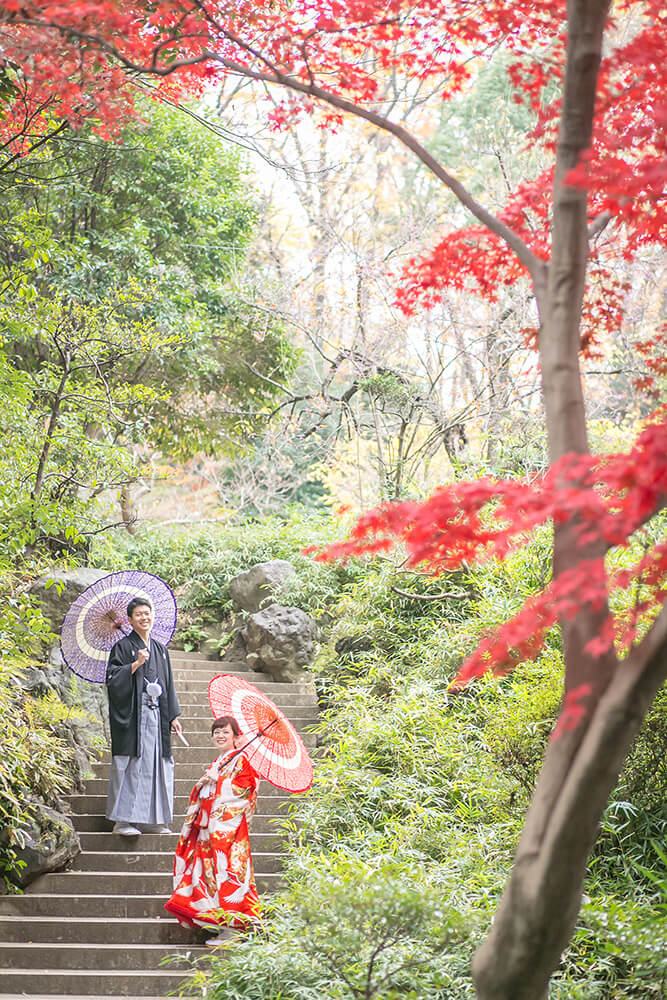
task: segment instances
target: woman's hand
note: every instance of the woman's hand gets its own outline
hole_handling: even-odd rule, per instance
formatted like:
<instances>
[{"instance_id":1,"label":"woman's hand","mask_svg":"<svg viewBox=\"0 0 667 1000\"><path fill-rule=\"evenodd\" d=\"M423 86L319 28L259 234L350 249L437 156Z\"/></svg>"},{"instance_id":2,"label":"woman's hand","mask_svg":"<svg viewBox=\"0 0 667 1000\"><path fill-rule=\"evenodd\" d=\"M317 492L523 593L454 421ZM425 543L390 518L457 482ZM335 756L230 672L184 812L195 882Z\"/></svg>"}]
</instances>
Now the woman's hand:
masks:
<instances>
[{"instance_id":1,"label":"woman's hand","mask_svg":"<svg viewBox=\"0 0 667 1000\"><path fill-rule=\"evenodd\" d=\"M218 773L211 766L204 774L196 783L194 787L198 790L202 788L204 784L210 782L217 783Z\"/></svg>"}]
</instances>

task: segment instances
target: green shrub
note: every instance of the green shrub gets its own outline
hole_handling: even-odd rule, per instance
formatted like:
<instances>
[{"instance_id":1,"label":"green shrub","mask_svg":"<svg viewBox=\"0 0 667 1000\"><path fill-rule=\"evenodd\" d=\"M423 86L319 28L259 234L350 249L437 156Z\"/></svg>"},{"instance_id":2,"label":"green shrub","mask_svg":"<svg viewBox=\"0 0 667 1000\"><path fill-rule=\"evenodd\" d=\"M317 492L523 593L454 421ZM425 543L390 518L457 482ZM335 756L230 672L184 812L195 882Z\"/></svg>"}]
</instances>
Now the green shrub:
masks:
<instances>
[{"instance_id":1,"label":"green shrub","mask_svg":"<svg viewBox=\"0 0 667 1000\"><path fill-rule=\"evenodd\" d=\"M631 749L620 779L620 790L641 811L664 812L667 806L667 685L663 685L644 721Z\"/></svg>"},{"instance_id":2,"label":"green shrub","mask_svg":"<svg viewBox=\"0 0 667 1000\"><path fill-rule=\"evenodd\" d=\"M42 698L33 698L23 692L18 682L22 666L5 661L0 664L0 714L4 720L0 733L0 828L3 832L0 841L0 871L7 881L16 867L16 848L22 846L21 824L30 817L29 798L37 796L52 805L57 796L72 789L74 780L72 746L59 733L65 721L82 721L86 715L82 711L65 706L53 691Z\"/></svg>"},{"instance_id":3,"label":"green shrub","mask_svg":"<svg viewBox=\"0 0 667 1000\"><path fill-rule=\"evenodd\" d=\"M133 537L119 535L99 540L91 558L92 564L110 570L133 568L149 570L165 579L177 592L180 609L188 612L196 608L202 618L222 619L232 611L228 581L254 564L273 559L284 559L293 563L298 571L286 584L281 602L298 606L315 615L331 609L338 599L342 587L359 571L355 563L345 568L316 563L301 550L311 545L323 545L335 537L337 526L334 520L294 507L286 518L268 518L261 522L249 522L241 525L189 526L184 529L144 527Z\"/></svg>"},{"instance_id":4,"label":"green shrub","mask_svg":"<svg viewBox=\"0 0 667 1000\"><path fill-rule=\"evenodd\" d=\"M500 682L489 682L484 686L480 706L485 715L485 739L492 755L505 772L517 781L526 799L530 798L542 761L547 741L557 716L562 695L563 679L562 657L559 651L547 647L536 662L524 665L510 677Z\"/></svg>"},{"instance_id":5,"label":"green shrub","mask_svg":"<svg viewBox=\"0 0 667 1000\"><path fill-rule=\"evenodd\" d=\"M662 853L663 874L655 877L657 891L650 897L631 899L610 895L589 896L584 901L577 930L561 968L554 978L553 989L554 1000L569 1000L573 997L585 1000L663 1000L667 983L667 872L664 866L667 859Z\"/></svg>"},{"instance_id":6,"label":"green shrub","mask_svg":"<svg viewBox=\"0 0 667 1000\"><path fill-rule=\"evenodd\" d=\"M355 859L330 858L292 893L288 906L277 906L262 937L229 946L221 960L213 959L210 964L210 978L204 978L208 961L200 971L199 986L206 985L206 996L218 998L256 998L260 1000L313 1000L328 997L344 1000L415 1000L424 996L460 998L456 961L451 961L458 942L465 936L458 913L443 904L439 891L419 878L408 885L394 862L376 858L372 867Z\"/></svg>"}]
</instances>

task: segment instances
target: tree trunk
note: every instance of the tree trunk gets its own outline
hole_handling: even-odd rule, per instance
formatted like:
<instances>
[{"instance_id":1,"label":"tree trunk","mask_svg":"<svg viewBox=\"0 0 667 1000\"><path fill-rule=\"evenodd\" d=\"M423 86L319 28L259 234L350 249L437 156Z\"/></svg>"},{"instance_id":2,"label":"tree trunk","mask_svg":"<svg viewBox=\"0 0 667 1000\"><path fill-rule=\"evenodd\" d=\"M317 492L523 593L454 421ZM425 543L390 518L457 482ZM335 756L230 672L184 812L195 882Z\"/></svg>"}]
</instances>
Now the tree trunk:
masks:
<instances>
[{"instance_id":1,"label":"tree trunk","mask_svg":"<svg viewBox=\"0 0 667 1000\"><path fill-rule=\"evenodd\" d=\"M546 1000L549 980L573 931L579 910L586 864L597 835L599 822L633 739L660 686L667 677L667 607L645 640L618 666L587 727L583 741L577 745L577 731L567 733L550 744L540 779L527 815L512 873L498 908L490 933L474 957L473 972L479 1000ZM564 762L569 763L574 741L577 751L563 781ZM555 779L560 788L556 800L550 792Z\"/></svg>"},{"instance_id":2,"label":"tree trunk","mask_svg":"<svg viewBox=\"0 0 667 1000\"><path fill-rule=\"evenodd\" d=\"M645 643L620 665L612 653L595 659L586 652L586 645L599 631L609 612L606 606L594 612L584 605L578 616L563 623L566 692L589 684L586 719L550 744L525 822L512 871L489 935L474 957L473 969L479 1000L545 1000L551 976L571 936L579 911L586 866L606 803L617 781L627 750L664 676L667 658L664 635L654 650ZM564 179L590 145L598 73L609 0L570 0L568 7L568 42L564 92L555 171L552 248L546 291L536 289L541 316L540 356L550 461L555 462L566 453L588 453L585 412L579 365L580 325L588 252L587 192L566 185ZM605 559L602 544L588 548L578 545L576 521L554 525L554 576L575 566L583 559ZM663 613L663 633L667 624L667 615Z\"/></svg>"}]
</instances>

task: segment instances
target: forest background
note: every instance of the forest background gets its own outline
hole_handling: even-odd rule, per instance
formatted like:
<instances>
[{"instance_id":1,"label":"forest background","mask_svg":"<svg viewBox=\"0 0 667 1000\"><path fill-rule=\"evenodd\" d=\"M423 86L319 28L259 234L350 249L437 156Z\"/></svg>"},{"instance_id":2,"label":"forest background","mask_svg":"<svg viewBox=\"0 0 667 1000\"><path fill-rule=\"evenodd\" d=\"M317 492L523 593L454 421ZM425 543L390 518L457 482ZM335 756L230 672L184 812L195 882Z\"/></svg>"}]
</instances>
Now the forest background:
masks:
<instances>
[{"instance_id":1,"label":"forest background","mask_svg":"<svg viewBox=\"0 0 667 1000\"><path fill-rule=\"evenodd\" d=\"M148 84L138 97L139 115L116 135L101 135L93 122L74 129L55 123L50 141L4 151L0 178L2 297L0 504L2 696L17 726L7 731L3 807L14 823L26 785L55 790L67 780L49 755L36 753L43 734L58 728L62 707L21 701L11 678L34 659L46 629L26 594L33 579L53 565L149 566L182 593L182 638L192 646L231 608L225 582L236 572L264 558L291 558L301 571L292 600L321 619L324 644L314 669L324 711L322 738L327 748L314 792L291 820L288 890L275 904L263 948L243 947L211 973L222 995L264 997L474 996L468 965L497 903L562 694L562 642L554 629L541 653L510 678L481 680L474 698L447 694L462 661L488 629L505 621L548 581L551 570L551 528L538 527L523 551L480 570L467 566L439 576L407 566L402 550L337 567L316 566L300 552L342 537L353 515L381 501L424 498L437 485L485 476L538 480L548 467L538 365L530 340L536 319L527 278L508 282L491 299L474 296L467 284L445 289L429 311L406 314L395 296L402 269L423 249L425 232L449 232L466 220L460 207L404 150L363 123L345 120L330 132L305 117L285 133L266 126L280 104L270 87L260 94L241 81L183 105L156 101ZM554 997L661 997L665 990L665 815L667 707L663 691L644 723L607 810L588 871L585 902L572 942L552 981ZM516 102L506 54L501 49L451 101L437 102L428 82L389 95L389 103L435 155L458 164L473 193L499 209L523 179L546 167L546 155L530 140L540 109ZM593 451L605 454L629 448L654 404L636 385L653 372L642 348L664 317L664 249L648 243L638 255L616 257L592 316L623 312L582 366ZM656 517L629 555L640 554L664 536L664 519ZM37 765L9 751L27 741ZM368 966L383 937L385 921L397 931ZM633 593L618 597L620 612L638 598Z\"/></svg>"}]
</instances>

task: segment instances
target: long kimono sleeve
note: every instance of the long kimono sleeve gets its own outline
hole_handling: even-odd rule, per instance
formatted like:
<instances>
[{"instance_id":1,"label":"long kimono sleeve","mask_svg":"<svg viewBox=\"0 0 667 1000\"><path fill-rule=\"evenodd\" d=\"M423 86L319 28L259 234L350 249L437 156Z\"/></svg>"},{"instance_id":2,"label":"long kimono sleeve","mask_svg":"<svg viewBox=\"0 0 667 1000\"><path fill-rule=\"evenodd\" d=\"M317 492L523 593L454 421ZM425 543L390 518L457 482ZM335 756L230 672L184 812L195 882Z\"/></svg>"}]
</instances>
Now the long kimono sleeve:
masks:
<instances>
[{"instance_id":1,"label":"long kimono sleeve","mask_svg":"<svg viewBox=\"0 0 667 1000\"><path fill-rule=\"evenodd\" d=\"M193 826L201 829L208 828L211 810L214 800L216 788L215 782L209 781L200 788L194 787L191 792L189 804L186 813L181 837L188 836Z\"/></svg>"},{"instance_id":2,"label":"long kimono sleeve","mask_svg":"<svg viewBox=\"0 0 667 1000\"><path fill-rule=\"evenodd\" d=\"M175 689L170 659L168 650L166 650L166 660L168 683L167 687L168 707L168 715L169 725L177 717L179 716L181 711L177 695Z\"/></svg>"},{"instance_id":3,"label":"long kimono sleeve","mask_svg":"<svg viewBox=\"0 0 667 1000\"><path fill-rule=\"evenodd\" d=\"M121 726L129 726L135 716L135 684L132 669L133 656L132 651L128 651L125 645L122 641L115 644L111 651L108 662L106 677L112 720L116 722Z\"/></svg>"},{"instance_id":4,"label":"long kimono sleeve","mask_svg":"<svg viewBox=\"0 0 667 1000\"><path fill-rule=\"evenodd\" d=\"M232 778L232 790L239 800L239 805L245 813L248 820L254 815L257 799L257 790L259 782L259 777L248 761L246 756L242 753Z\"/></svg>"}]
</instances>

